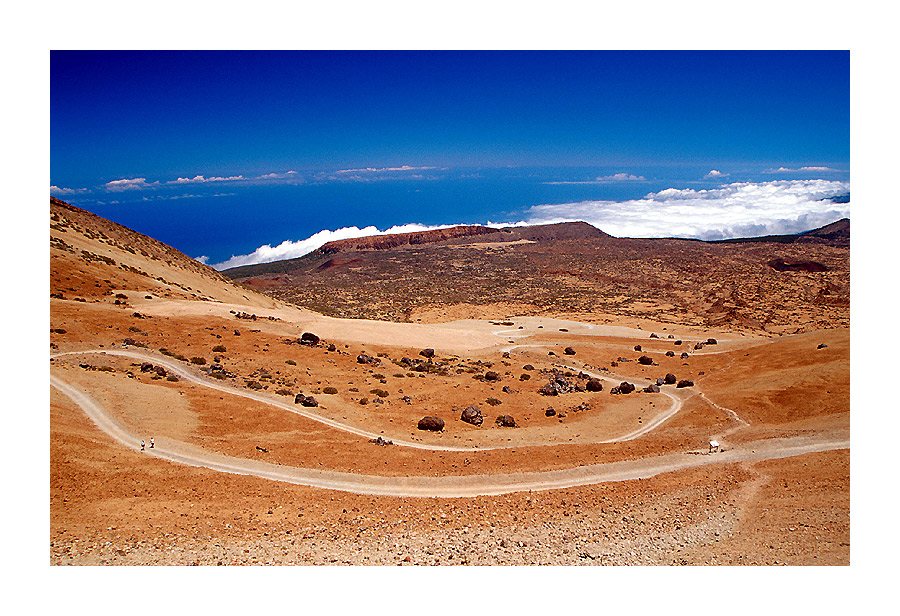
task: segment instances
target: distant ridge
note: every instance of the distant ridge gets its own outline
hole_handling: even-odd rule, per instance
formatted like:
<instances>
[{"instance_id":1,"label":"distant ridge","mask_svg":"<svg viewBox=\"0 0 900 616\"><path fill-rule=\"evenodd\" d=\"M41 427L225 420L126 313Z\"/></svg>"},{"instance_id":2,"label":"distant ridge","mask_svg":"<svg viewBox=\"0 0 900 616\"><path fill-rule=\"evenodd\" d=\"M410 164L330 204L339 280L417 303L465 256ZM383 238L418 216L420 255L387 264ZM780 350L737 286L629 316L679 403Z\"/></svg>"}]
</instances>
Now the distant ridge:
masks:
<instances>
[{"instance_id":1,"label":"distant ridge","mask_svg":"<svg viewBox=\"0 0 900 616\"><path fill-rule=\"evenodd\" d=\"M795 234L761 236L748 238L736 238L710 241L709 243L745 243L764 242L787 243L826 243L844 246L850 246L850 218L844 218L822 227Z\"/></svg>"},{"instance_id":2,"label":"distant ridge","mask_svg":"<svg viewBox=\"0 0 900 616\"><path fill-rule=\"evenodd\" d=\"M286 274L312 261L342 253L361 253L422 246L431 244L460 245L483 241L508 243L522 240L536 242L601 238L612 237L585 222L568 222L533 226L494 228L477 225L462 225L450 228L398 234L371 236L334 241L325 244L312 253L296 258L243 266L222 270L223 274L233 279L239 279L269 274Z\"/></svg>"},{"instance_id":3,"label":"distant ridge","mask_svg":"<svg viewBox=\"0 0 900 616\"><path fill-rule=\"evenodd\" d=\"M325 244L319 248L317 252L327 255L350 251L373 250L385 250L408 245L418 245L432 243L462 237L499 233L498 229L491 228L478 225L462 225L448 228L396 234L370 236L332 241Z\"/></svg>"}]
</instances>

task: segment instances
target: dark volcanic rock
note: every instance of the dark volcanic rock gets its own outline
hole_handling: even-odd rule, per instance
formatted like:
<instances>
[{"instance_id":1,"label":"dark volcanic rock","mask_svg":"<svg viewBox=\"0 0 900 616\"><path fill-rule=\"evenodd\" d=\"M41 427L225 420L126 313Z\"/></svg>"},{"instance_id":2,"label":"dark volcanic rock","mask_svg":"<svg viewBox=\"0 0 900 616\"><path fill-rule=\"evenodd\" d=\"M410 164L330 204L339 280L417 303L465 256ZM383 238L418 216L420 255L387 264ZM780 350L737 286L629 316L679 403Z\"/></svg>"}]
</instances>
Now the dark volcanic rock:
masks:
<instances>
[{"instance_id":1,"label":"dark volcanic rock","mask_svg":"<svg viewBox=\"0 0 900 616\"><path fill-rule=\"evenodd\" d=\"M649 386L645 387L643 391L649 393L658 393L661 391L659 386L656 384L650 384Z\"/></svg>"},{"instance_id":2,"label":"dark volcanic rock","mask_svg":"<svg viewBox=\"0 0 900 616\"><path fill-rule=\"evenodd\" d=\"M651 357L645 356L641 356L638 360L639 363L643 365L652 365L653 361Z\"/></svg>"},{"instance_id":3,"label":"dark volcanic rock","mask_svg":"<svg viewBox=\"0 0 900 616\"><path fill-rule=\"evenodd\" d=\"M674 374L670 373L667 373L664 378L664 384L665 384L669 385L677 383L677 379Z\"/></svg>"},{"instance_id":4,"label":"dark volcanic rock","mask_svg":"<svg viewBox=\"0 0 900 616\"><path fill-rule=\"evenodd\" d=\"M636 388L633 384L626 382L622 382L617 388L619 393L628 394L634 392Z\"/></svg>"},{"instance_id":5,"label":"dark volcanic rock","mask_svg":"<svg viewBox=\"0 0 900 616\"><path fill-rule=\"evenodd\" d=\"M376 365L380 364L380 360L376 358L371 357L364 353L357 356L357 363L361 364L372 365Z\"/></svg>"},{"instance_id":6,"label":"dark volcanic rock","mask_svg":"<svg viewBox=\"0 0 900 616\"><path fill-rule=\"evenodd\" d=\"M717 344L717 340L714 338L708 338L706 342L706 344L711 345L715 345Z\"/></svg>"},{"instance_id":7,"label":"dark volcanic rock","mask_svg":"<svg viewBox=\"0 0 900 616\"><path fill-rule=\"evenodd\" d=\"M299 404L305 407L318 407L318 402L311 396L306 396L302 394L297 394L295 397L295 404Z\"/></svg>"},{"instance_id":8,"label":"dark volcanic rock","mask_svg":"<svg viewBox=\"0 0 900 616\"><path fill-rule=\"evenodd\" d=\"M302 334L300 341L304 345L314 346L319 343L320 339L318 336L309 332L306 332Z\"/></svg>"},{"instance_id":9,"label":"dark volcanic rock","mask_svg":"<svg viewBox=\"0 0 900 616\"><path fill-rule=\"evenodd\" d=\"M676 388L690 387L694 385L694 384L692 380L684 379L685 380L681 380L677 383Z\"/></svg>"},{"instance_id":10,"label":"dark volcanic rock","mask_svg":"<svg viewBox=\"0 0 900 616\"><path fill-rule=\"evenodd\" d=\"M540 388L538 391L541 395L554 396L558 395L558 390L553 382L549 382Z\"/></svg>"},{"instance_id":11,"label":"dark volcanic rock","mask_svg":"<svg viewBox=\"0 0 900 616\"><path fill-rule=\"evenodd\" d=\"M438 431L442 431L444 428L444 421L438 417L426 416L419 420L417 426L419 430Z\"/></svg>"},{"instance_id":12,"label":"dark volcanic rock","mask_svg":"<svg viewBox=\"0 0 900 616\"><path fill-rule=\"evenodd\" d=\"M641 345L635 345L634 348L634 350L639 352L643 350L642 349Z\"/></svg>"},{"instance_id":13,"label":"dark volcanic rock","mask_svg":"<svg viewBox=\"0 0 900 616\"><path fill-rule=\"evenodd\" d=\"M499 426L504 427L518 427L514 419L511 415L502 415L497 417L496 422Z\"/></svg>"},{"instance_id":14,"label":"dark volcanic rock","mask_svg":"<svg viewBox=\"0 0 900 616\"><path fill-rule=\"evenodd\" d=\"M430 358L434 357L435 353L434 349L430 348L425 348L427 349L422 349L418 354L426 358Z\"/></svg>"},{"instance_id":15,"label":"dark volcanic rock","mask_svg":"<svg viewBox=\"0 0 900 616\"><path fill-rule=\"evenodd\" d=\"M500 376L496 371L489 371L485 373L484 378L487 381L492 381L494 382L502 380Z\"/></svg>"},{"instance_id":16,"label":"dark volcanic rock","mask_svg":"<svg viewBox=\"0 0 900 616\"><path fill-rule=\"evenodd\" d=\"M574 355L576 354L574 349L571 347L566 347L564 350L564 354L569 355Z\"/></svg>"},{"instance_id":17,"label":"dark volcanic rock","mask_svg":"<svg viewBox=\"0 0 900 616\"><path fill-rule=\"evenodd\" d=\"M475 405L471 405L462 411L460 419L465 422L473 425L480 426L483 422L483 416L479 407Z\"/></svg>"},{"instance_id":18,"label":"dark volcanic rock","mask_svg":"<svg viewBox=\"0 0 900 616\"><path fill-rule=\"evenodd\" d=\"M591 379L584 388L590 391L603 391L603 383L600 382L600 379Z\"/></svg>"},{"instance_id":19,"label":"dark volcanic rock","mask_svg":"<svg viewBox=\"0 0 900 616\"><path fill-rule=\"evenodd\" d=\"M667 350L666 355L668 357L674 357L675 355L674 351L670 351L672 350L668 351Z\"/></svg>"},{"instance_id":20,"label":"dark volcanic rock","mask_svg":"<svg viewBox=\"0 0 900 616\"><path fill-rule=\"evenodd\" d=\"M531 371L535 369L533 365L529 364L527 364L523 366L523 368L524 370Z\"/></svg>"},{"instance_id":21,"label":"dark volcanic rock","mask_svg":"<svg viewBox=\"0 0 900 616\"><path fill-rule=\"evenodd\" d=\"M545 416L549 417L557 415L556 414L556 410L552 407L548 407L545 411Z\"/></svg>"}]
</instances>

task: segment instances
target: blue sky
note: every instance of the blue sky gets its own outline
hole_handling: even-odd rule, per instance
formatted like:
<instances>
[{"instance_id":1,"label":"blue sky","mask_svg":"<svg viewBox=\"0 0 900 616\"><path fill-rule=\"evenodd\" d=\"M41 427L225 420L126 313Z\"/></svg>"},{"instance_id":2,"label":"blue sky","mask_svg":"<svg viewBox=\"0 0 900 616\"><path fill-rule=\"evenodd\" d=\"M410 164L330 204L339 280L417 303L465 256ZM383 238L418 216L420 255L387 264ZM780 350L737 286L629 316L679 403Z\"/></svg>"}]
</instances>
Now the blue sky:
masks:
<instances>
[{"instance_id":1,"label":"blue sky","mask_svg":"<svg viewBox=\"0 0 900 616\"><path fill-rule=\"evenodd\" d=\"M128 177L259 174L277 171L403 166L452 166L662 164L677 162L820 162L849 164L849 52L110 52L60 51L51 53L51 181L58 185L83 185Z\"/></svg>"},{"instance_id":2,"label":"blue sky","mask_svg":"<svg viewBox=\"0 0 900 616\"><path fill-rule=\"evenodd\" d=\"M608 224L596 211L617 216L641 210L646 213L622 232L648 236L664 233L643 223L653 211L670 211L670 193L648 201L646 196L668 190L712 190L731 183L822 180L833 184L784 186L784 197L809 188L804 205L823 195L850 191L850 54L846 51L740 51L339 52L166 52L52 51L50 58L50 193L215 262L283 241L298 242L320 231L373 225L382 231L396 225L544 221L577 215L595 224ZM718 228L684 226L685 236L716 237L754 228L753 216L763 214L744 205L746 216ZM729 204L740 194L756 205L768 188L728 191ZM782 210L771 228L786 228ZM703 194L694 205L709 207L709 194ZM810 222L804 209L792 220ZM559 216L542 206L559 206Z\"/></svg>"}]
</instances>

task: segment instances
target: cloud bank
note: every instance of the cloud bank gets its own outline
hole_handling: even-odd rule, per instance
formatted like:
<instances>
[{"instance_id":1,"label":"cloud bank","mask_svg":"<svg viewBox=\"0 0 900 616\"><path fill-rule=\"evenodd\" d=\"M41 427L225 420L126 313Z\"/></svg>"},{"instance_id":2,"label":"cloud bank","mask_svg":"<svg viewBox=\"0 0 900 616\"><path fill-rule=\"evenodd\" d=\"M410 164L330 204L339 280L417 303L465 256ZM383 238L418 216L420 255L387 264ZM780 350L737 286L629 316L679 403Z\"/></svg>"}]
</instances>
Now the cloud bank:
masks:
<instances>
[{"instance_id":1,"label":"cloud bank","mask_svg":"<svg viewBox=\"0 0 900 616\"><path fill-rule=\"evenodd\" d=\"M712 190L671 189L649 194L640 199L624 201L588 201L573 203L537 205L527 210L526 221L530 224L544 224L573 221L585 221L610 234L619 237L678 237L711 240L764 235L796 233L824 225L849 215L849 204L835 203L828 198L850 193L849 183L823 180L786 180L758 183L743 182L728 184Z\"/></svg>"},{"instance_id":2,"label":"cloud bank","mask_svg":"<svg viewBox=\"0 0 900 616\"><path fill-rule=\"evenodd\" d=\"M222 270L242 266L295 258L303 256L314 251L326 243L338 240L372 236L415 232L453 227L458 225L448 225L428 226L415 223L410 223L391 227L383 231L374 226L359 228L355 226L341 228L333 231L329 230L323 230L305 239L296 241L286 240L277 246L263 245L250 254L234 256L223 262L211 265L215 270Z\"/></svg>"}]
</instances>

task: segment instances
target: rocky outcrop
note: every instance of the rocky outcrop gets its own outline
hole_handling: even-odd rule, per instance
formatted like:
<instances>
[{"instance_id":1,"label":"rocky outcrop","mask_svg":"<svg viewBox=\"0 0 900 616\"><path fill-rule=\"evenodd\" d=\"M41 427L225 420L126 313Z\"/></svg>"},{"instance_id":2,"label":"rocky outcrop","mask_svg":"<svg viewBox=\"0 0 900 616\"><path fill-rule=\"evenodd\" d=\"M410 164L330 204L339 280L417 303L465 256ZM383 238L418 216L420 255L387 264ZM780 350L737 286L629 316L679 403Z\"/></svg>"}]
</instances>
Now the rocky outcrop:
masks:
<instances>
[{"instance_id":1,"label":"rocky outcrop","mask_svg":"<svg viewBox=\"0 0 900 616\"><path fill-rule=\"evenodd\" d=\"M676 388L692 387L694 384L692 380L686 379L684 379L677 382Z\"/></svg>"},{"instance_id":2,"label":"rocky outcrop","mask_svg":"<svg viewBox=\"0 0 900 616\"><path fill-rule=\"evenodd\" d=\"M592 392L597 392L602 391L603 387L602 383L599 379L593 378L595 379L591 379L587 382L585 387L587 391Z\"/></svg>"}]
</instances>

